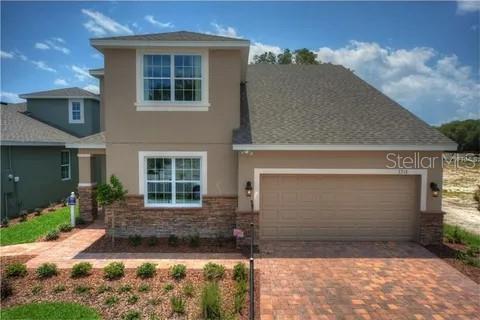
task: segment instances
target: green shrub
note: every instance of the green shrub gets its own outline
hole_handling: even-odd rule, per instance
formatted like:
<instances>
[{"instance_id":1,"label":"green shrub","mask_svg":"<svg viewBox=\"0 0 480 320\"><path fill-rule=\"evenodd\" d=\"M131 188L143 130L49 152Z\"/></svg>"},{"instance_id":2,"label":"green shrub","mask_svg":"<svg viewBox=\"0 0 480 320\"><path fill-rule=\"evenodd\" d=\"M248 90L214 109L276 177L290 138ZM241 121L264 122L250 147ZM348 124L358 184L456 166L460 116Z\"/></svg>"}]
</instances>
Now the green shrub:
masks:
<instances>
[{"instance_id":1,"label":"green shrub","mask_svg":"<svg viewBox=\"0 0 480 320\"><path fill-rule=\"evenodd\" d=\"M33 295L37 295L43 291L43 286L41 285L36 285L32 287L31 291Z\"/></svg>"},{"instance_id":2,"label":"green shrub","mask_svg":"<svg viewBox=\"0 0 480 320\"><path fill-rule=\"evenodd\" d=\"M9 219L6 217L2 219L1 224L2 227L8 227L9 223Z\"/></svg>"},{"instance_id":3,"label":"green shrub","mask_svg":"<svg viewBox=\"0 0 480 320\"><path fill-rule=\"evenodd\" d=\"M127 300L128 303L130 304L134 304L138 302L139 298L137 295L131 295Z\"/></svg>"},{"instance_id":4,"label":"green shrub","mask_svg":"<svg viewBox=\"0 0 480 320\"><path fill-rule=\"evenodd\" d=\"M59 231L57 230L53 230L49 231L45 236L45 240L47 241L51 241L56 240L59 238Z\"/></svg>"},{"instance_id":5,"label":"green shrub","mask_svg":"<svg viewBox=\"0 0 480 320\"><path fill-rule=\"evenodd\" d=\"M143 279L147 278L151 278L155 276L156 272L156 264L147 262L139 266L136 271L137 276Z\"/></svg>"},{"instance_id":6,"label":"green shrub","mask_svg":"<svg viewBox=\"0 0 480 320\"><path fill-rule=\"evenodd\" d=\"M480 247L475 245L469 245L466 251L467 256L474 257L476 257L480 252Z\"/></svg>"},{"instance_id":7,"label":"green shrub","mask_svg":"<svg viewBox=\"0 0 480 320\"><path fill-rule=\"evenodd\" d=\"M71 277L74 278L82 277L87 276L89 275L92 269L92 264L88 262L81 262L74 265L73 266L71 272Z\"/></svg>"},{"instance_id":8,"label":"green shrub","mask_svg":"<svg viewBox=\"0 0 480 320\"><path fill-rule=\"evenodd\" d=\"M139 320L141 319L140 314L138 311L131 310L127 312L122 316L122 319L124 320Z\"/></svg>"},{"instance_id":9,"label":"green shrub","mask_svg":"<svg viewBox=\"0 0 480 320\"><path fill-rule=\"evenodd\" d=\"M0 298L2 301L4 300L13 294L13 289L10 280L6 279L2 279L0 282Z\"/></svg>"},{"instance_id":10,"label":"green shrub","mask_svg":"<svg viewBox=\"0 0 480 320\"><path fill-rule=\"evenodd\" d=\"M196 248L200 246L200 237L198 233L196 233L194 234L189 236L188 238L189 246L193 248Z\"/></svg>"},{"instance_id":11,"label":"green shrub","mask_svg":"<svg viewBox=\"0 0 480 320\"><path fill-rule=\"evenodd\" d=\"M480 212L480 185L477 185L477 187L475 191L474 192L473 197L474 201L478 202L477 203L477 208Z\"/></svg>"},{"instance_id":12,"label":"green shrub","mask_svg":"<svg viewBox=\"0 0 480 320\"><path fill-rule=\"evenodd\" d=\"M205 319L221 319L222 312L221 311L221 296L219 287L217 282L208 282L203 288L201 296L201 307L204 320Z\"/></svg>"},{"instance_id":13,"label":"green shrub","mask_svg":"<svg viewBox=\"0 0 480 320\"><path fill-rule=\"evenodd\" d=\"M217 280L222 278L225 272L225 267L222 265L211 262L210 262L205 265L203 269L204 277L208 280Z\"/></svg>"},{"instance_id":14,"label":"green shrub","mask_svg":"<svg viewBox=\"0 0 480 320\"><path fill-rule=\"evenodd\" d=\"M234 309L235 313L241 313L241 312L245 305L248 290L247 287L247 282L246 280L242 280L238 282L237 282L235 287L234 300Z\"/></svg>"},{"instance_id":15,"label":"green shrub","mask_svg":"<svg viewBox=\"0 0 480 320\"><path fill-rule=\"evenodd\" d=\"M52 291L52 292L56 294L57 293L63 292L67 290L66 289L65 285L61 284L56 286L55 286Z\"/></svg>"},{"instance_id":16,"label":"green shrub","mask_svg":"<svg viewBox=\"0 0 480 320\"><path fill-rule=\"evenodd\" d=\"M75 224L78 225L85 225L86 223L86 221L81 217L76 217L75 220Z\"/></svg>"},{"instance_id":17,"label":"green shrub","mask_svg":"<svg viewBox=\"0 0 480 320\"><path fill-rule=\"evenodd\" d=\"M74 228L68 223L63 223L59 225L58 230L61 232L69 232Z\"/></svg>"},{"instance_id":18,"label":"green shrub","mask_svg":"<svg viewBox=\"0 0 480 320\"><path fill-rule=\"evenodd\" d=\"M184 314L185 312L185 303L184 299L180 296L172 296L170 301L171 301L172 312L179 314Z\"/></svg>"},{"instance_id":19,"label":"green shrub","mask_svg":"<svg viewBox=\"0 0 480 320\"><path fill-rule=\"evenodd\" d=\"M193 297L194 295L195 289L192 283L190 282L189 282L185 284L183 288L183 292L186 297Z\"/></svg>"},{"instance_id":20,"label":"green shrub","mask_svg":"<svg viewBox=\"0 0 480 320\"><path fill-rule=\"evenodd\" d=\"M112 306L118 303L119 300L118 297L114 296L110 296L106 298L104 302L106 306Z\"/></svg>"},{"instance_id":21,"label":"green shrub","mask_svg":"<svg viewBox=\"0 0 480 320\"><path fill-rule=\"evenodd\" d=\"M156 246L158 243L158 238L154 236L150 237L147 240L147 245L150 246Z\"/></svg>"},{"instance_id":22,"label":"green shrub","mask_svg":"<svg viewBox=\"0 0 480 320\"><path fill-rule=\"evenodd\" d=\"M111 262L111 263L104 267L104 277L110 280L118 279L124 276L125 271L125 267L123 263L121 262Z\"/></svg>"},{"instance_id":23,"label":"green shrub","mask_svg":"<svg viewBox=\"0 0 480 320\"><path fill-rule=\"evenodd\" d=\"M6 267L5 272L6 277L23 277L27 275L27 268L25 264L18 262L16 262L11 264Z\"/></svg>"},{"instance_id":24,"label":"green shrub","mask_svg":"<svg viewBox=\"0 0 480 320\"><path fill-rule=\"evenodd\" d=\"M129 244L135 247L141 245L142 241L142 237L140 235L136 234L137 235L132 235L128 237Z\"/></svg>"},{"instance_id":25,"label":"green shrub","mask_svg":"<svg viewBox=\"0 0 480 320\"><path fill-rule=\"evenodd\" d=\"M157 298L153 298L148 300L148 304L154 306L159 305L161 303L162 299L158 297Z\"/></svg>"},{"instance_id":26,"label":"green shrub","mask_svg":"<svg viewBox=\"0 0 480 320\"><path fill-rule=\"evenodd\" d=\"M238 263L234 266L233 273L233 279L238 282L241 281L243 281L247 279L247 268L245 264L243 263Z\"/></svg>"},{"instance_id":27,"label":"green shrub","mask_svg":"<svg viewBox=\"0 0 480 320\"><path fill-rule=\"evenodd\" d=\"M126 285L122 285L118 290L120 293L131 292L132 290L132 286L128 284L124 284Z\"/></svg>"},{"instance_id":28,"label":"green shrub","mask_svg":"<svg viewBox=\"0 0 480 320\"><path fill-rule=\"evenodd\" d=\"M176 264L170 268L170 274L174 279L178 280L184 278L186 275L186 266L182 264Z\"/></svg>"},{"instance_id":29,"label":"green shrub","mask_svg":"<svg viewBox=\"0 0 480 320\"><path fill-rule=\"evenodd\" d=\"M24 210L24 212L23 210L19 216L19 222L23 222L27 221L27 217L28 217L27 211Z\"/></svg>"},{"instance_id":30,"label":"green shrub","mask_svg":"<svg viewBox=\"0 0 480 320\"><path fill-rule=\"evenodd\" d=\"M39 216L43 213L41 211L43 210L40 208L35 208L34 210L34 214L35 216Z\"/></svg>"},{"instance_id":31,"label":"green shrub","mask_svg":"<svg viewBox=\"0 0 480 320\"><path fill-rule=\"evenodd\" d=\"M150 291L150 285L145 283L144 284L140 284L139 288L138 289L139 292L146 292Z\"/></svg>"},{"instance_id":32,"label":"green shrub","mask_svg":"<svg viewBox=\"0 0 480 320\"><path fill-rule=\"evenodd\" d=\"M109 292L113 291L113 288L110 286L103 284L99 286L97 290L97 293L100 294L107 292Z\"/></svg>"},{"instance_id":33,"label":"green shrub","mask_svg":"<svg viewBox=\"0 0 480 320\"><path fill-rule=\"evenodd\" d=\"M83 295L84 294L88 294L90 292L91 288L92 287L81 285L79 285L75 287L73 291L74 293Z\"/></svg>"},{"instance_id":34,"label":"green shrub","mask_svg":"<svg viewBox=\"0 0 480 320\"><path fill-rule=\"evenodd\" d=\"M173 247L177 247L179 244L179 239L175 234L174 236L173 234L168 237L168 245Z\"/></svg>"},{"instance_id":35,"label":"green shrub","mask_svg":"<svg viewBox=\"0 0 480 320\"><path fill-rule=\"evenodd\" d=\"M163 288L164 292L168 292L174 289L174 285L171 283L166 283Z\"/></svg>"},{"instance_id":36,"label":"green shrub","mask_svg":"<svg viewBox=\"0 0 480 320\"><path fill-rule=\"evenodd\" d=\"M43 264L39 266L36 270L37 277L40 278L49 278L58 274L58 272L56 264L52 263L43 263Z\"/></svg>"}]
</instances>

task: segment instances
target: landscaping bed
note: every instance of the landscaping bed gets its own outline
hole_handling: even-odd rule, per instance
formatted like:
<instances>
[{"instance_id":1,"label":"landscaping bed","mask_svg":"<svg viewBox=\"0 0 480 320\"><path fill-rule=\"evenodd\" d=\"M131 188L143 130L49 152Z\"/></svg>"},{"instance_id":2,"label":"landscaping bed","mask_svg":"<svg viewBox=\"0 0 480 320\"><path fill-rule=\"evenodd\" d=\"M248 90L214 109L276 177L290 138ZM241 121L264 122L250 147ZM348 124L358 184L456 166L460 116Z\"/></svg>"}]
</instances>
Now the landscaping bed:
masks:
<instances>
[{"instance_id":1,"label":"landscaping bed","mask_svg":"<svg viewBox=\"0 0 480 320\"><path fill-rule=\"evenodd\" d=\"M76 320L89 320L100 319L100 318L96 311L92 309L79 304L59 302L52 302L48 303L35 303L17 306L5 309L2 309L0 314L2 320L34 319L51 320L63 319Z\"/></svg>"},{"instance_id":2,"label":"landscaping bed","mask_svg":"<svg viewBox=\"0 0 480 320\"><path fill-rule=\"evenodd\" d=\"M128 238L115 238L115 244L113 247L111 237L106 234L82 252L95 253L101 253L105 252L118 253L126 252L127 253L146 253L151 252L174 253L237 253L241 251L236 248L236 243L234 238L210 239L203 238L195 240L193 243L187 238L183 239L178 238L173 244L170 238L136 238L132 237Z\"/></svg>"},{"instance_id":3,"label":"landscaping bed","mask_svg":"<svg viewBox=\"0 0 480 320\"><path fill-rule=\"evenodd\" d=\"M12 295L2 301L2 308L7 308L18 305L41 302L67 302L80 304L94 309L105 319L204 319L202 311L202 299L204 287L208 284L218 283L220 302L222 313L221 319L248 319L248 290L245 295L245 299L241 304L241 312L235 312L235 299L239 282L234 279L234 270L226 270L221 278L207 279L204 270L185 270L177 280L169 269L157 269L155 274L150 278L143 278L138 276L138 269L126 269L124 275L115 280L107 280L103 269L94 269L89 271L89 275L72 279L71 270L58 270L57 274L45 279L39 279L35 270L28 269L28 273L24 276L8 278L12 288ZM259 288L257 283L256 287L257 307L258 307ZM175 305L171 297L177 297ZM248 287L248 280L244 282Z\"/></svg>"}]
</instances>

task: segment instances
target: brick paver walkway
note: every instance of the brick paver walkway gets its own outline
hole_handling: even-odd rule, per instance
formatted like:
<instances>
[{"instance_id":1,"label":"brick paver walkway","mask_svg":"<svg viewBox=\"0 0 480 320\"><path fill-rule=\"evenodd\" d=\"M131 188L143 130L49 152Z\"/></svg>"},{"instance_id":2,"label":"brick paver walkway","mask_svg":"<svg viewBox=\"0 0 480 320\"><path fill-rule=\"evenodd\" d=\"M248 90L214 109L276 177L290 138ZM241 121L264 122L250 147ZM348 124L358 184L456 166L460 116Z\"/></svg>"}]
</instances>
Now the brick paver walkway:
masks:
<instances>
[{"instance_id":1,"label":"brick paver walkway","mask_svg":"<svg viewBox=\"0 0 480 320\"><path fill-rule=\"evenodd\" d=\"M445 263L417 244L409 243L340 243L318 242L272 242L263 244L262 248L266 251L258 261L261 274L260 291L260 306L261 320L278 319L461 319L480 319L480 286Z\"/></svg>"},{"instance_id":2,"label":"brick paver walkway","mask_svg":"<svg viewBox=\"0 0 480 320\"><path fill-rule=\"evenodd\" d=\"M37 255L52 248L56 243L54 242L36 242L32 243L28 243L4 246L0 247L0 256L7 256L30 255Z\"/></svg>"}]
</instances>

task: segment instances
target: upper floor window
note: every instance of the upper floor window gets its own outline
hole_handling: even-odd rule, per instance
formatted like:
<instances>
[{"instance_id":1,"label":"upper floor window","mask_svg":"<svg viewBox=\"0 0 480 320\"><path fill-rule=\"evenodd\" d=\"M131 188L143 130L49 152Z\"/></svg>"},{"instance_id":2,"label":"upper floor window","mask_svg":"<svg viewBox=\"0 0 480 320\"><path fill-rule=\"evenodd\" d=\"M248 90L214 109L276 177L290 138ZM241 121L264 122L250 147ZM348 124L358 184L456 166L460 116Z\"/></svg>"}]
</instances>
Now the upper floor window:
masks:
<instances>
[{"instance_id":1,"label":"upper floor window","mask_svg":"<svg viewBox=\"0 0 480 320\"><path fill-rule=\"evenodd\" d=\"M145 50L145 52L141 51L138 55L137 74L137 110L165 110L169 111L184 110L199 110L203 111L208 110L208 51L202 52L181 53L159 52Z\"/></svg>"},{"instance_id":2,"label":"upper floor window","mask_svg":"<svg viewBox=\"0 0 480 320\"><path fill-rule=\"evenodd\" d=\"M71 171L70 155L70 151L68 150L64 150L66 151L61 151L61 160L60 164L61 178L63 180L68 180L70 179Z\"/></svg>"},{"instance_id":3,"label":"upper floor window","mask_svg":"<svg viewBox=\"0 0 480 320\"><path fill-rule=\"evenodd\" d=\"M82 99L73 99L69 100L69 123L84 123L84 104Z\"/></svg>"}]
</instances>

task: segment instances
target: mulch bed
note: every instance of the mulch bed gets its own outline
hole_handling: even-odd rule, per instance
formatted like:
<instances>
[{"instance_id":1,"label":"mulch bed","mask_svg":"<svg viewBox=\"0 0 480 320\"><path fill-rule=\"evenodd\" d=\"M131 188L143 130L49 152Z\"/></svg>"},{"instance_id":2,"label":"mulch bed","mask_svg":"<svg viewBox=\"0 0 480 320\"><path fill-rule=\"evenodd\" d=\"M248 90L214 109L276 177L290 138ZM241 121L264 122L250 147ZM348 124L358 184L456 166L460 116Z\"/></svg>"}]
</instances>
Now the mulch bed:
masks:
<instances>
[{"instance_id":1,"label":"mulch bed","mask_svg":"<svg viewBox=\"0 0 480 320\"><path fill-rule=\"evenodd\" d=\"M103 271L95 268L90 276L73 280L70 276L70 270L61 270L58 275L49 279L41 280L36 278L35 271L29 269L28 275L23 278L12 279L13 295L2 301L2 308L27 303L45 301L63 301L80 303L96 309L104 319L121 319L125 313L132 310L140 313L142 319L150 319L154 314L159 319L201 319L200 301L201 289L205 283L202 270L187 270L187 278L177 281L171 278L167 269L158 269L155 277L148 279L137 278L134 269L127 269L124 277L118 280L109 281L103 278ZM224 277L219 283L222 294L222 305L224 310L231 311L234 305L233 298L235 283L232 277L232 270L227 270ZM184 315L177 315L172 312L170 298L179 295L185 298L186 304L186 311ZM190 282L196 288L193 297L189 298L183 294L183 287ZM248 294L242 314L238 315L238 319L248 319ZM111 306L105 304L106 299L113 296L117 297L119 301ZM73 290L78 286L85 286L91 288L85 293L77 293ZM259 307L259 279L256 275L256 306ZM139 292L140 284L148 284L150 288L149 292ZM119 292L119 288L128 284L132 287L131 292ZM111 286L111 291L101 293L97 290L102 286ZM65 285L65 291L55 293L53 289L59 285ZM167 283L174 284L174 289L166 293L164 287ZM127 300L134 295L138 296L138 302L132 303Z\"/></svg>"},{"instance_id":2,"label":"mulch bed","mask_svg":"<svg viewBox=\"0 0 480 320\"><path fill-rule=\"evenodd\" d=\"M427 246L426 248L447 263L471 279L478 284L480 284L480 268L465 263L461 260L457 259L457 252L461 251L465 251L465 246L461 244L444 243L443 245Z\"/></svg>"},{"instance_id":3,"label":"mulch bed","mask_svg":"<svg viewBox=\"0 0 480 320\"><path fill-rule=\"evenodd\" d=\"M5 267L10 264L15 263L25 263L31 259L35 257L35 255L19 255L17 256L1 256L0 259L0 268L1 270L5 270Z\"/></svg>"},{"instance_id":4,"label":"mulch bed","mask_svg":"<svg viewBox=\"0 0 480 320\"><path fill-rule=\"evenodd\" d=\"M143 238L141 244L137 246L132 245L128 238L115 238L115 246L112 246L112 241L110 236L105 235L82 252L91 253L120 253L124 252L129 253L147 253L151 252L174 253L237 253L241 251L236 248L236 244L234 239L224 239L220 241L215 239L200 239L200 243L196 248L189 245L187 240L181 240L177 246L168 245L168 238L157 238L157 243L154 245L149 245L148 238Z\"/></svg>"}]
</instances>

